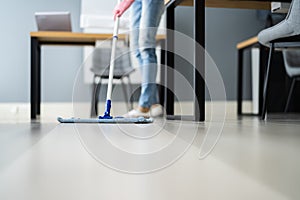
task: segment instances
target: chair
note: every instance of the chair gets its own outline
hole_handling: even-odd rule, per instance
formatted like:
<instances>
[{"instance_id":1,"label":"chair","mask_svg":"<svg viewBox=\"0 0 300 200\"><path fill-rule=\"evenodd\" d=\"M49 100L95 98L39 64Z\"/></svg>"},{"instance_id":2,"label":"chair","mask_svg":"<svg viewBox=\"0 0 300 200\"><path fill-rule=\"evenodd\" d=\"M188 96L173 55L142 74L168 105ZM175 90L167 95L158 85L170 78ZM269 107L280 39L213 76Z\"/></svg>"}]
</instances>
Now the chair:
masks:
<instances>
[{"instance_id":1,"label":"chair","mask_svg":"<svg viewBox=\"0 0 300 200\"><path fill-rule=\"evenodd\" d=\"M286 105L285 108L285 112L288 112L289 107L292 96L295 86L296 81L299 81L300 79L300 50L283 50L283 55L285 68L288 75L292 80L292 81L289 92Z\"/></svg>"},{"instance_id":2,"label":"chair","mask_svg":"<svg viewBox=\"0 0 300 200\"><path fill-rule=\"evenodd\" d=\"M91 116L93 117L98 115L98 104L101 85L103 79L109 79L109 68L110 62L111 48L104 47L106 48L95 48L95 49L92 55L91 71L94 73L93 84L92 94L91 109ZM127 86L129 87L129 94L132 94L132 86L130 78L130 74L136 70L131 66L130 52L128 47L117 47L113 79L120 80L121 82L125 100L127 104L127 109L130 110L133 108L133 98L128 99L128 90ZM128 85L124 81L125 77L128 80Z\"/></svg>"},{"instance_id":3,"label":"chair","mask_svg":"<svg viewBox=\"0 0 300 200\"><path fill-rule=\"evenodd\" d=\"M290 51L285 50L285 49L292 48L300 48L300 35L296 35L294 36L287 37L276 39L270 42L270 49L269 53L267 69L266 69L264 82L263 103L261 119L264 120L266 115L267 109L268 96L270 95L268 93L270 86L269 82L270 78L271 71L271 67L273 60L273 56L275 49L284 49L283 54L284 56L284 61L286 70L288 75L292 78L292 82L285 109L286 112L288 109L292 93L295 85L295 80L299 80L300 72L300 59L296 57L297 58L293 57L293 54L289 53Z\"/></svg>"},{"instance_id":4,"label":"chair","mask_svg":"<svg viewBox=\"0 0 300 200\"><path fill-rule=\"evenodd\" d=\"M236 47L238 51L238 57L237 61L238 65L237 76L237 112L238 116L246 115L249 116L261 116L262 112L263 97L263 88L265 65L267 59L268 53L268 49L263 46L259 41L257 36L255 36L238 43ZM259 49L259 70L258 75L259 73L258 80L258 94L251 94L254 95L258 95L258 103L258 108L257 112L253 112L247 113L243 112L242 107L243 109L243 74L245 69L244 64L244 53L245 51L253 48L254 47ZM258 10L258 16L266 22L265 28L268 28L277 24L285 18L285 15L283 14L272 13L271 11L262 10Z\"/></svg>"}]
</instances>

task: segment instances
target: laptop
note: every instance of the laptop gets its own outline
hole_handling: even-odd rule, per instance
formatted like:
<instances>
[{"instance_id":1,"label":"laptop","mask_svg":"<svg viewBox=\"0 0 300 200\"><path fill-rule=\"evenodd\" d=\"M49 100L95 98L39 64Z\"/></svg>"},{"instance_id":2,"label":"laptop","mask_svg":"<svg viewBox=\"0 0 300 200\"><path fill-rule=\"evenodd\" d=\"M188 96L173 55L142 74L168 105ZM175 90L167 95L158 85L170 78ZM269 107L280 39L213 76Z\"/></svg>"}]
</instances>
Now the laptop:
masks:
<instances>
[{"instance_id":1,"label":"laptop","mask_svg":"<svg viewBox=\"0 0 300 200\"><path fill-rule=\"evenodd\" d=\"M65 31L70 32L72 31L71 22L71 17L70 12L36 12L35 15L36 22L38 30L39 31Z\"/></svg>"}]
</instances>

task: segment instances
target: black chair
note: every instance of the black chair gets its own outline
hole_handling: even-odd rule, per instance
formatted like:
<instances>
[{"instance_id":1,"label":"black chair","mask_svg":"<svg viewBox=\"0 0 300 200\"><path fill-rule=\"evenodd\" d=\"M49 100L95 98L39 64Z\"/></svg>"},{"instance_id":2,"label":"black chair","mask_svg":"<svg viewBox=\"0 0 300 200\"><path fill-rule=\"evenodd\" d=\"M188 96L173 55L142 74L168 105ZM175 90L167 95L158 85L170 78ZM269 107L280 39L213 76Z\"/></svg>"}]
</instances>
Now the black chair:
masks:
<instances>
[{"instance_id":1,"label":"black chair","mask_svg":"<svg viewBox=\"0 0 300 200\"><path fill-rule=\"evenodd\" d=\"M288 50L283 50L283 55L285 67L287 74L292 80L287 101L285 108L285 112L288 112L291 98L296 84L297 83L295 82L300 80L300 49L296 50L286 49Z\"/></svg>"},{"instance_id":2,"label":"black chair","mask_svg":"<svg viewBox=\"0 0 300 200\"><path fill-rule=\"evenodd\" d=\"M91 64L92 65L91 70L94 74L93 83L93 88L91 106L91 116L93 117L98 115L98 107L99 97L102 80L109 78L109 68L110 62L111 48L95 48L95 49L92 55ZM119 48L119 46L116 50L116 55L114 71L113 79L120 80L121 82L124 95L125 102L127 103L127 109L130 110L133 108L133 98L128 99L129 94L131 96L132 92L132 86L130 78L130 74L136 70L131 66L130 52L128 47ZM125 83L124 79L127 79L127 84Z\"/></svg>"},{"instance_id":3,"label":"black chair","mask_svg":"<svg viewBox=\"0 0 300 200\"><path fill-rule=\"evenodd\" d=\"M264 82L263 101L262 112L261 119L264 120L266 116L268 99L269 94L270 82L270 77L274 53L275 50L280 49L280 50L285 49L295 49L300 48L300 35L290 36L292 37L281 38L277 39L270 42L270 47L268 60L268 64L266 69ZM300 70L299 69L299 74L297 73L290 74L289 72L291 67L295 67L295 66L288 64L287 65L288 61L285 61L285 65L288 75L293 79L285 108L285 111L289 110L288 109L292 93L295 85L295 81L300 79L299 78L300 74Z\"/></svg>"}]
</instances>

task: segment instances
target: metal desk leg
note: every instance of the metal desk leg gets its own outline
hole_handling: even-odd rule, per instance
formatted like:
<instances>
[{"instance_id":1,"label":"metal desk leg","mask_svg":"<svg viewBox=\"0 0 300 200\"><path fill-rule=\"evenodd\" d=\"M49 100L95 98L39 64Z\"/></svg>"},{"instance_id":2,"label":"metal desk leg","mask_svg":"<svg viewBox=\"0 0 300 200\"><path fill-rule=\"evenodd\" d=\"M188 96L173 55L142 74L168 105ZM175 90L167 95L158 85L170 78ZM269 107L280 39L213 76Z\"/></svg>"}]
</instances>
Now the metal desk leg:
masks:
<instances>
[{"instance_id":1,"label":"metal desk leg","mask_svg":"<svg viewBox=\"0 0 300 200\"><path fill-rule=\"evenodd\" d=\"M265 65L267 65L267 63L265 59L266 55L266 48L261 45L260 44L259 65L259 113L243 113L243 108L242 110L243 104L243 78L244 68L243 64L244 56L244 52L246 48L239 49L238 52L238 64L237 83L237 114L240 116L244 115L253 116L261 115L262 111L263 99L263 88L265 69Z\"/></svg>"},{"instance_id":2,"label":"metal desk leg","mask_svg":"<svg viewBox=\"0 0 300 200\"><path fill-rule=\"evenodd\" d=\"M39 114L39 105L38 105L40 102L39 97L40 99L40 91L39 93L40 85L39 87L40 79L40 47L37 38L32 37L31 40L31 79L30 77L31 83L31 119L36 119L36 115Z\"/></svg>"},{"instance_id":3,"label":"metal desk leg","mask_svg":"<svg viewBox=\"0 0 300 200\"><path fill-rule=\"evenodd\" d=\"M41 97L41 48L39 43L38 42L37 53L37 115L40 115L41 111L40 113Z\"/></svg>"},{"instance_id":4,"label":"metal desk leg","mask_svg":"<svg viewBox=\"0 0 300 200\"><path fill-rule=\"evenodd\" d=\"M195 101L194 113L195 121L204 121L205 119L205 52L195 46L195 60L194 79ZM194 17L195 15L194 34L195 42L201 46L205 49L205 1L194 0Z\"/></svg>"},{"instance_id":5,"label":"metal desk leg","mask_svg":"<svg viewBox=\"0 0 300 200\"><path fill-rule=\"evenodd\" d=\"M160 50L161 55L160 68L160 77L159 94L159 98L160 104L164 107L165 107L165 103L164 105L165 99L165 53L166 55L165 46L165 40L161 40L160 42L161 52Z\"/></svg>"},{"instance_id":6,"label":"metal desk leg","mask_svg":"<svg viewBox=\"0 0 300 200\"><path fill-rule=\"evenodd\" d=\"M175 6L173 2L172 4L167 6L166 11L167 28L166 43L166 66L166 75L167 73L166 80L166 92L165 90L166 98L166 114L169 115L174 115L174 64L174 33L175 15L174 10L175 12Z\"/></svg>"},{"instance_id":7,"label":"metal desk leg","mask_svg":"<svg viewBox=\"0 0 300 200\"><path fill-rule=\"evenodd\" d=\"M243 93L242 95L243 87L243 55L244 49L239 49L238 52L238 65L237 84L237 113L238 115L242 115L242 99Z\"/></svg>"}]
</instances>

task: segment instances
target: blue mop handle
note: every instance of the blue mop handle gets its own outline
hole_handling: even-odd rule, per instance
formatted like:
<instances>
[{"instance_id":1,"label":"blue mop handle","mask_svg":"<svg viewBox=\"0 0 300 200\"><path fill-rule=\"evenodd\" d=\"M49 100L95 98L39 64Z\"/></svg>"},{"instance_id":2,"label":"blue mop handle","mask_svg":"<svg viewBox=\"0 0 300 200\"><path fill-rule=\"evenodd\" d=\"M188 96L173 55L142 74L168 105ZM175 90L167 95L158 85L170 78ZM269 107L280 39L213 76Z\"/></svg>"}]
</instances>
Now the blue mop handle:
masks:
<instances>
[{"instance_id":1,"label":"blue mop handle","mask_svg":"<svg viewBox=\"0 0 300 200\"><path fill-rule=\"evenodd\" d=\"M112 91L113 81L114 71L115 63L116 47L118 39L119 20L119 17L116 17L114 24L114 28L112 42L112 48L110 62L109 74L108 87L107 91L106 104L104 116L110 116L111 102ZM120 0L118 0L118 3L120 3Z\"/></svg>"},{"instance_id":2,"label":"blue mop handle","mask_svg":"<svg viewBox=\"0 0 300 200\"><path fill-rule=\"evenodd\" d=\"M119 18L118 16L115 21L113 36L112 43L112 47L110 63L109 76L108 84L107 97L106 99L109 100L111 99L112 92L113 78L114 73L115 61L116 48L118 37L118 36Z\"/></svg>"}]
</instances>

